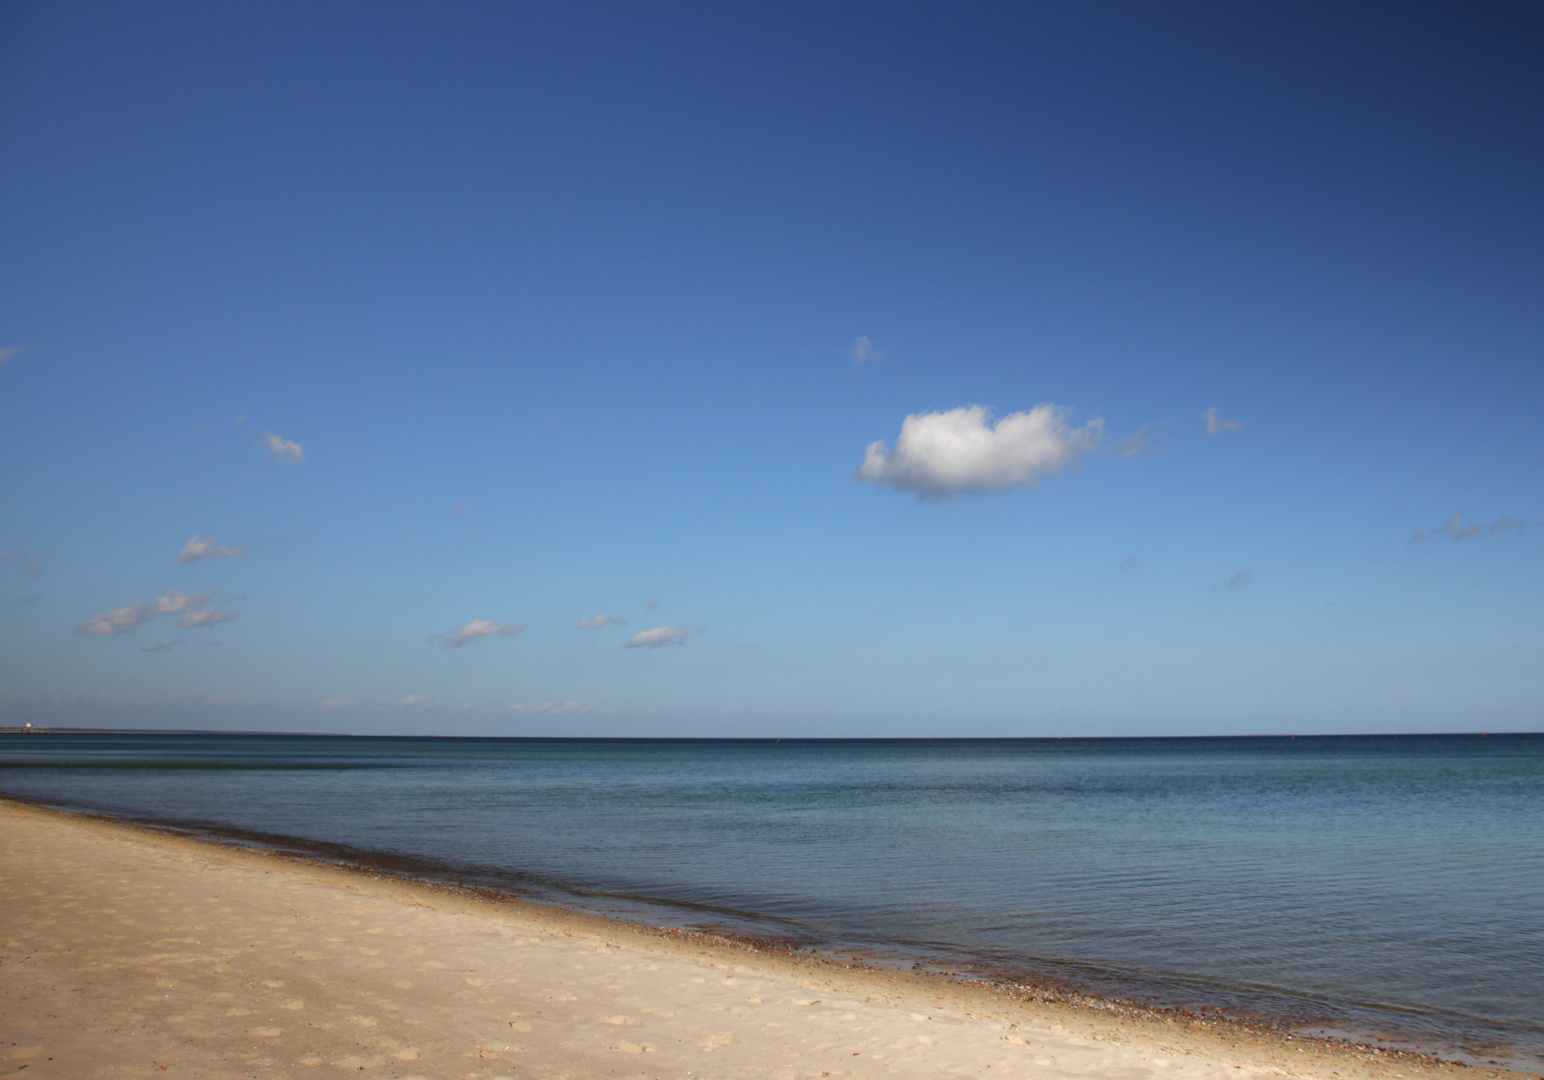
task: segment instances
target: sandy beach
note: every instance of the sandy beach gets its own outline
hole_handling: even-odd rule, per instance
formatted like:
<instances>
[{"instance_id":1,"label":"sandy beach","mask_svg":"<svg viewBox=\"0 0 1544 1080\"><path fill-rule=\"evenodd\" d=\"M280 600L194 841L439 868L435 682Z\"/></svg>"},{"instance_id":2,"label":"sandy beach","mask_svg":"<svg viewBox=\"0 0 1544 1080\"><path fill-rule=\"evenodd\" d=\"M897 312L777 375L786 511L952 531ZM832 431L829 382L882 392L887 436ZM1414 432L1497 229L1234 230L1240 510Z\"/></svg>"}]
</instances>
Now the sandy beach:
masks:
<instances>
[{"instance_id":1,"label":"sandy beach","mask_svg":"<svg viewBox=\"0 0 1544 1080\"><path fill-rule=\"evenodd\" d=\"M1518 1076L1159 1016L1125 1016L1051 1002L1023 1000L971 983L761 951L705 936L673 933L202 840L0 800L0 1075L34 1078L187 1077L575 1078L1031 1076L1048 1080L1206 1080L1260 1076L1407 1078Z\"/></svg>"}]
</instances>

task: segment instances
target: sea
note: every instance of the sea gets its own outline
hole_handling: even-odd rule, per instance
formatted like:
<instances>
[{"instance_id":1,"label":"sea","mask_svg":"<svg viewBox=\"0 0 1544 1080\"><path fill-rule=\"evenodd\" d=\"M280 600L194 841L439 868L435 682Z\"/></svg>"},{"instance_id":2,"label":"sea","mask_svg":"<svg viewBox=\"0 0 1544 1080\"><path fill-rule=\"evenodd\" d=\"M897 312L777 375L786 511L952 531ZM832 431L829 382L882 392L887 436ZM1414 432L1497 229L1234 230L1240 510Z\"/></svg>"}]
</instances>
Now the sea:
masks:
<instances>
[{"instance_id":1,"label":"sea","mask_svg":"<svg viewBox=\"0 0 1544 1080\"><path fill-rule=\"evenodd\" d=\"M640 922L775 940L788 947L877 964L1036 984L1140 1004L1264 1020L1296 1031L1544 1072L1544 735L1202 738L823 740L474 739L245 734L57 733L0 735L0 795L403 874L446 880Z\"/></svg>"}]
</instances>

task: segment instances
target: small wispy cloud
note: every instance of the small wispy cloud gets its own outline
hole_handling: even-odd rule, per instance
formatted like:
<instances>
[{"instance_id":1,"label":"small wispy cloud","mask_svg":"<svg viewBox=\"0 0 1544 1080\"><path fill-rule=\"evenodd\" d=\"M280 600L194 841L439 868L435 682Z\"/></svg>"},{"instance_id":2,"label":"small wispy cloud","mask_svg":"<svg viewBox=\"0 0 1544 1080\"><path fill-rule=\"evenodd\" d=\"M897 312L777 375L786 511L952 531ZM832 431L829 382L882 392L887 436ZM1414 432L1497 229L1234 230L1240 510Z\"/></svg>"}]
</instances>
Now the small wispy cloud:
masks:
<instances>
[{"instance_id":1,"label":"small wispy cloud","mask_svg":"<svg viewBox=\"0 0 1544 1080\"><path fill-rule=\"evenodd\" d=\"M871 443L853 479L916 495L923 501L939 501L963 494L975 495L1016 487L1029 488L1097 449L1104 438L1103 420L1097 417L1076 430L1068 425L1066 408L1044 403L1026 412L1013 413L993 423L991 410L976 404L945 411L907 415L893 449L882 440Z\"/></svg>"},{"instance_id":2,"label":"small wispy cloud","mask_svg":"<svg viewBox=\"0 0 1544 1080\"><path fill-rule=\"evenodd\" d=\"M604 614L599 614L594 617L582 619L576 628L587 629L601 628L609 624L615 624L619 626L624 626L628 623L626 618L618 615Z\"/></svg>"},{"instance_id":3,"label":"small wispy cloud","mask_svg":"<svg viewBox=\"0 0 1544 1080\"><path fill-rule=\"evenodd\" d=\"M202 560L212 560L245 556L246 551L245 547L226 547L219 545L216 536L203 537L195 534L187 543L176 560L180 564L186 564Z\"/></svg>"},{"instance_id":4,"label":"small wispy cloud","mask_svg":"<svg viewBox=\"0 0 1544 1080\"><path fill-rule=\"evenodd\" d=\"M460 517L469 515L471 511L470 507L465 503L457 502L446 514L450 517Z\"/></svg>"},{"instance_id":5,"label":"small wispy cloud","mask_svg":"<svg viewBox=\"0 0 1544 1080\"><path fill-rule=\"evenodd\" d=\"M673 645L684 645L688 637L704 631L704 627L692 627L684 625L678 627L665 625L637 633L624 642L624 648L647 648L651 649Z\"/></svg>"},{"instance_id":6,"label":"small wispy cloud","mask_svg":"<svg viewBox=\"0 0 1544 1080\"><path fill-rule=\"evenodd\" d=\"M227 610L215 609L207 609L187 612L177 619L176 625L184 629L217 625L232 621L237 618L236 614Z\"/></svg>"},{"instance_id":7,"label":"small wispy cloud","mask_svg":"<svg viewBox=\"0 0 1544 1080\"><path fill-rule=\"evenodd\" d=\"M1242 432L1244 428L1244 423L1223 419L1219 415L1215 407L1206 410L1202 415L1206 432L1210 436L1214 437L1224 431Z\"/></svg>"},{"instance_id":8,"label":"small wispy cloud","mask_svg":"<svg viewBox=\"0 0 1544 1080\"><path fill-rule=\"evenodd\" d=\"M154 644L140 648L139 652L148 653L160 653L169 651L179 642L166 642L157 640Z\"/></svg>"},{"instance_id":9,"label":"small wispy cloud","mask_svg":"<svg viewBox=\"0 0 1544 1080\"><path fill-rule=\"evenodd\" d=\"M1164 446L1161 440L1168 423L1149 425L1112 445L1107 452L1112 457L1122 460L1153 455L1163 452Z\"/></svg>"},{"instance_id":10,"label":"small wispy cloud","mask_svg":"<svg viewBox=\"0 0 1544 1080\"><path fill-rule=\"evenodd\" d=\"M18 346L0 347L0 367L12 361L18 355L34 347L31 345L22 345Z\"/></svg>"},{"instance_id":11,"label":"small wispy cloud","mask_svg":"<svg viewBox=\"0 0 1544 1080\"><path fill-rule=\"evenodd\" d=\"M15 603L24 604L31 604L39 602L42 598L40 594L33 592L18 598Z\"/></svg>"},{"instance_id":12,"label":"small wispy cloud","mask_svg":"<svg viewBox=\"0 0 1544 1080\"><path fill-rule=\"evenodd\" d=\"M1443 536L1456 541L1507 533L1523 536L1530 530L1544 526L1544 521L1524 522L1507 515L1500 518L1488 525L1481 525L1473 523L1465 524L1461 513L1455 512L1440 526L1430 529L1417 529L1411 536L1411 542L1419 542Z\"/></svg>"},{"instance_id":13,"label":"small wispy cloud","mask_svg":"<svg viewBox=\"0 0 1544 1080\"><path fill-rule=\"evenodd\" d=\"M645 610L650 611L656 611L660 606L660 600L653 600L645 605Z\"/></svg>"},{"instance_id":14,"label":"small wispy cloud","mask_svg":"<svg viewBox=\"0 0 1544 1080\"><path fill-rule=\"evenodd\" d=\"M303 447L297 442L285 439L273 433L266 433L262 441L274 462L298 465L304 464L306 459Z\"/></svg>"},{"instance_id":15,"label":"small wispy cloud","mask_svg":"<svg viewBox=\"0 0 1544 1080\"><path fill-rule=\"evenodd\" d=\"M1136 567L1139 562L1139 557L1138 553L1133 553L1124 558L1119 564L1119 568L1124 569L1128 569Z\"/></svg>"},{"instance_id":16,"label":"small wispy cloud","mask_svg":"<svg viewBox=\"0 0 1544 1080\"><path fill-rule=\"evenodd\" d=\"M1226 580L1213 586L1212 591L1217 592L1230 592L1248 586L1252 581L1252 570L1245 569L1239 571Z\"/></svg>"},{"instance_id":17,"label":"small wispy cloud","mask_svg":"<svg viewBox=\"0 0 1544 1080\"><path fill-rule=\"evenodd\" d=\"M12 561L20 563L24 566L26 575L30 577L40 577L44 570L44 555L27 553L23 551L0 554L0 560Z\"/></svg>"},{"instance_id":18,"label":"small wispy cloud","mask_svg":"<svg viewBox=\"0 0 1544 1080\"><path fill-rule=\"evenodd\" d=\"M431 641L443 641L445 648L457 648L476 640L492 636L514 637L519 636L527 627L529 623L513 624L508 622L496 623L491 620L479 619L470 622L456 631L431 637Z\"/></svg>"},{"instance_id":19,"label":"small wispy cloud","mask_svg":"<svg viewBox=\"0 0 1544 1080\"><path fill-rule=\"evenodd\" d=\"M868 336L859 336L849 351L849 356L855 365L878 361L883 358L884 354L876 349Z\"/></svg>"},{"instance_id":20,"label":"small wispy cloud","mask_svg":"<svg viewBox=\"0 0 1544 1080\"><path fill-rule=\"evenodd\" d=\"M85 635L112 636L134 632L142 624L154 618L173 615L182 615L177 624L186 627L217 624L235 618L230 612L202 611L213 598L213 590L200 593L189 593L174 589L151 601L140 601L94 616L75 630L74 634ZM183 620L195 615L202 616L202 620L187 622Z\"/></svg>"}]
</instances>

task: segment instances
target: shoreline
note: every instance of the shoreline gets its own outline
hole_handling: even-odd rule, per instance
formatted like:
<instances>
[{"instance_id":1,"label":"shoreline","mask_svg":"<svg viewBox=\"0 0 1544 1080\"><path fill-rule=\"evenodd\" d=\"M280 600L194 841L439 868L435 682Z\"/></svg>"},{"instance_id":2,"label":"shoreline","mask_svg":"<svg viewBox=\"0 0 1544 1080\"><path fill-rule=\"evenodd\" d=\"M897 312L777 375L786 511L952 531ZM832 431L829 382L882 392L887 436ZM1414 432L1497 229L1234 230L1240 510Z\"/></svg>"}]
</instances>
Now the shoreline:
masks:
<instances>
[{"instance_id":1,"label":"shoreline","mask_svg":"<svg viewBox=\"0 0 1544 1080\"><path fill-rule=\"evenodd\" d=\"M954 973L909 971L818 954L773 939L649 925L580 911L478 885L426 879L403 871L354 865L327 857L199 836L172 826L128 822L112 816L46 807L0 796L0 813L13 825L49 825L83 839L151 849L203 866L252 871L480 921L493 925L537 927L548 933L599 938L612 947L664 952L683 963L751 970L763 977L826 985L865 1000L951 1010L996 1022L1073 1034L1096 1044L1204 1059L1234 1069L1252 1068L1268 1075L1483 1077L1514 1078L1527 1074L1502 1064L1470 1066L1427 1054L1346 1040L1295 1035L1278 1025L1230 1016L1151 1007L1040 985Z\"/></svg>"},{"instance_id":2,"label":"shoreline","mask_svg":"<svg viewBox=\"0 0 1544 1080\"><path fill-rule=\"evenodd\" d=\"M498 903L527 904L654 933L727 941L767 954L930 978L950 979L1012 997L1205 1030L1227 1029L1306 1044L1313 1041L1397 1060L1439 1062L1462 1066L1489 1066L1544 1079L1544 1053L1531 1063L1518 1055L1454 1044L1438 1046L1396 1028L1376 1033L1373 1023L1335 1014L1336 1007L1272 990L1253 990L1259 998L1279 997L1277 1009L1206 1003L1208 989L1214 1001L1240 994L1236 989L1212 985L1186 996L1159 978L1108 972L1078 964L996 964L939 948L930 953L913 943L823 939L810 934L759 933L768 917L692 906L645 896L589 893L542 878L526 884L491 873L481 876L413 857L359 849L343 844L193 822L130 818L105 810L39 804L0 793L0 804L9 802L240 851L261 852L307 864L460 892ZM672 925L668 917L701 916L698 925ZM1306 1007L1316 1003L1324 1012L1310 1016ZM1076 973L1057 978L1057 967Z\"/></svg>"}]
</instances>

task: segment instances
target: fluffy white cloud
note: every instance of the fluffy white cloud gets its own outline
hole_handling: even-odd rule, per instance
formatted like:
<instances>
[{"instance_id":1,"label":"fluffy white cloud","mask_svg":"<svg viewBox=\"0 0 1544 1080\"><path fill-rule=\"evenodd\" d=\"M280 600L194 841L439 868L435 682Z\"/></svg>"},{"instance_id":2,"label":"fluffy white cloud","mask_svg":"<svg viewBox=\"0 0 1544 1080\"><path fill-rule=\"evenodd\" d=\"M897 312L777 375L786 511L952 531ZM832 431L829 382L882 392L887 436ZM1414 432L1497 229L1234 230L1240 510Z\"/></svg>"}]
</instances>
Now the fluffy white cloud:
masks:
<instances>
[{"instance_id":1,"label":"fluffy white cloud","mask_svg":"<svg viewBox=\"0 0 1544 1080\"><path fill-rule=\"evenodd\" d=\"M1213 437L1224 431L1244 431L1244 423L1221 419L1214 407L1206 410L1202 415L1207 434Z\"/></svg>"},{"instance_id":2,"label":"fluffy white cloud","mask_svg":"<svg viewBox=\"0 0 1544 1080\"><path fill-rule=\"evenodd\" d=\"M924 499L942 499L961 494L979 494L1012 487L1029 487L1096 449L1104 436L1102 419L1096 418L1076 430L1068 426L1064 407L1043 403L1026 412L1012 413L993 424L991 410L976 404L945 411L907 415L892 451L882 440L870 444L854 479L920 495Z\"/></svg>"},{"instance_id":3,"label":"fluffy white cloud","mask_svg":"<svg viewBox=\"0 0 1544 1080\"><path fill-rule=\"evenodd\" d=\"M264 442L274 462L297 464L304 464L306 460L303 448L298 442L290 441L272 433L267 433L264 437Z\"/></svg>"},{"instance_id":4,"label":"fluffy white cloud","mask_svg":"<svg viewBox=\"0 0 1544 1080\"><path fill-rule=\"evenodd\" d=\"M471 621L460 629L448 634L435 635L435 639L443 640L445 648L457 648L477 639L494 636L516 637L524 631L529 624L495 623L491 620L481 619Z\"/></svg>"},{"instance_id":5,"label":"fluffy white cloud","mask_svg":"<svg viewBox=\"0 0 1544 1080\"><path fill-rule=\"evenodd\" d=\"M194 626L226 621L236 616L229 613L201 612L213 597L213 591L198 593L188 593L173 589L152 601L142 601L112 610L94 617L75 630L76 634L111 636L135 631L142 623L157 617L184 613L209 615L220 614L227 617L205 622L184 622L179 619L179 625Z\"/></svg>"},{"instance_id":6,"label":"fluffy white cloud","mask_svg":"<svg viewBox=\"0 0 1544 1080\"><path fill-rule=\"evenodd\" d=\"M625 626L628 620L622 616L606 614L599 614L595 617L582 619L577 628L589 629L600 628L613 623L620 626Z\"/></svg>"},{"instance_id":7,"label":"fluffy white cloud","mask_svg":"<svg viewBox=\"0 0 1544 1080\"><path fill-rule=\"evenodd\" d=\"M186 564L201 560L210 560L245 556L245 547L225 547L218 544L217 538L213 536L205 537L194 535L187 543L177 559L178 564Z\"/></svg>"},{"instance_id":8,"label":"fluffy white cloud","mask_svg":"<svg viewBox=\"0 0 1544 1080\"><path fill-rule=\"evenodd\" d=\"M855 365L876 361L882 358L884 354L875 349L870 339L866 336L859 336L848 353Z\"/></svg>"},{"instance_id":9,"label":"fluffy white cloud","mask_svg":"<svg viewBox=\"0 0 1544 1080\"><path fill-rule=\"evenodd\" d=\"M694 628L686 625L675 627L666 625L637 633L624 643L624 648L656 648L672 645L683 645L688 637L695 633L700 633L703 628Z\"/></svg>"},{"instance_id":10,"label":"fluffy white cloud","mask_svg":"<svg viewBox=\"0 0 1544 1080\"><path fill-rule=\"evenodd\" d=\"M1413 543L1444 535L1456 542L1470 538L1491 536L1500 533L1513 533L1524 536L1531 529L1539 527L1543 522L1522 522L1510 516L1504 516L1487 526L1471 523L1465 524L1461 513L1455 511L1440 527L1416 530L1411 538Z\"/></svg>"}]
</instances>

